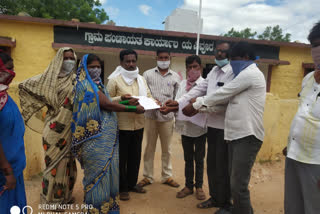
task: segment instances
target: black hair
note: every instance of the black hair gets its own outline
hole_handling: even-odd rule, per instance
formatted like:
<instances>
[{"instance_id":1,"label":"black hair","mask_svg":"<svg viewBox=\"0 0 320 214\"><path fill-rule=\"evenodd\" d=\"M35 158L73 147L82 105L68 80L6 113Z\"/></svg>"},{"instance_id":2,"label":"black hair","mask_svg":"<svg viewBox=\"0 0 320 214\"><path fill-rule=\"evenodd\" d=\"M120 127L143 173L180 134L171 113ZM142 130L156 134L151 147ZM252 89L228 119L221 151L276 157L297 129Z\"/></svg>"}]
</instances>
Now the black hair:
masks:
<instances>
[{"instance_id":1,"label":"black hair","mask_svg":"<svg viewBox=\"0 0 320 214\"><path fill-rule=\"evenodd\" d=\"M168 53L170 56L170 51L166 49L158 49L156 52L157 56L159 56L159 54L164 53Z\"/></svg>"},{"instance_id":2,"label":"black hair","mask_svg":"<svg viewBox=\"0 0 320 214\"><path fill-rule=\"evenodd\" d=\"M196 62L201 66L201 60L199 56L195 55L190 55L192 56L188 56L185 61L186 65L187 66L191 64L195 61Z\"/></svg>"},{"instance_id":3,"label":"black hair","mask_svg":"<svg viewBox=\"0 0 320 214\"><path fill-rule=\"evenodd\" d=\"M256 58L255 54L255 50L253 46L247 42L242 42L244 41L234 44L233 46L230 53L231 58L234 57L244 57L248 56L250 60L255 60Z\"/></svg>"},{"instance_id":4,"label":"black hair","mask_svg":"<svg viewBox=\"0 0 320 214\"><path fill-rule=\"evenodd\" d=\"M88 54L87 61L87 65L91 64L93 61L99 61L99 62L101 66L102 61L101 60L97 55L93 54Z\"/></svg>"},{"instance_id":5,"label":"black hair","mask_svg":"<svg viewBox=\"0 0 320 214\"><path fill-rule=\"evenodd\" d=\"M229 45L230 48L231 46L231 44L229 42L220 40L216 42L216 47L219 45L224 44L225 44L225 43Z\"/></svg>"},{"instance_id":6,"label":"black hair","mask_svg":"<svg viewBox=\"0 0 320 214\"><path fill-rule=\"evenodd\" d=\"M138 59L138 57L137 52L131 49L125 49L121 51L120 54L120 61L122 62L124 60L124 56L132 54L135 55L137 61Z\"/></svg>"},{"instance_id":7,"label":"black hair","mask_svg":"<svg viewBox=\"0 0 320 214\"><path fill-rule=\"evenodd\" d=\"M10 61L13 61L13 59L7 54L3 52L0 52L0 57L3 63L5 64Z\"/></svg>"},{"instance_id":8,"label":"black hair","mask_svg":"<svg viewBox=\"0 0 320 214\"><path fill-rule=\"evenodd\" d=\"M320 38L320 21L317 23L316 23L310 31L309 36L308 34L308 39L311 44L315 39L316 39Z\"/></svg>"}]
</instances>

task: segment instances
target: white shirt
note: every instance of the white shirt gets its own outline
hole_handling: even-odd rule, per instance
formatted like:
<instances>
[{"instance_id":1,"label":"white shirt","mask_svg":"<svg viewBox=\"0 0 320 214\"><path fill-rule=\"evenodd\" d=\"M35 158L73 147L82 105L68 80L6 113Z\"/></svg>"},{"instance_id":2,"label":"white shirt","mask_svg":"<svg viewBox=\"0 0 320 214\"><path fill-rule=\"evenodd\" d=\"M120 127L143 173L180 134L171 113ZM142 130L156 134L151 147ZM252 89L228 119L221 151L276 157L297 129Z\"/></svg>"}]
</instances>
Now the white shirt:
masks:
<instances>
[{"instance_id":1,"label":"white shirt","mask_svg":"<svg viewBox=\"0 0 320 214\"><path fill-rule=\"evenodd\" d=\"M266 82L263 74L255 64L252 64L246 68L233 80L215 92L203 97L197 98L197 101L193 105L194 109L199 109L203 106L215 106L221 103L229 102L226 112L225 125L225 130L224 135L225 139L230 141L246 137L247 136L253 135L260 140L263 141L264 136L263 117L266 93Z\"/></svg>"},{"instance_id":2,"label":"white shirt","mask_svg":"<svg viewBox=\"0 0 320 214\"><path fill-rule=\"evenodd\" d=\"M190 137L198 137L206 133L207 132L207 128L203 128L193 123L188 121L184 121L176 120L175 127L176 131L182 135ZM180 86L176 95L176 100L183 96L183 95L187 93L186 89L187 81L188 80L182 80L184 81L180 82ZM196 81L194 86L192 87L195 87L201 83L204 79L200 76Z\"/></svg>"},{"instance_id":3,"label":"white shirt","mask_svg":"<svg viewBox=\"0 0 320 214\"><path fill-rule=\"evenodd\" d=\"M298 110L292 122L290 131L288 139L288 157L297 161L310 164L320 164L320 85L315 81L314 76L314 72L310 72L303 80L302 85L302 89L300 93L300 102Z\"/></svg>"},{"instance_id":4,"label":"white shirt","mask_svg":"<svg viewBox=\"0 0 320 214\"><path fill-rule=\"evenodd\" d=\"M196 97L207 95L216 91L224 85L231 81L234 77L234 75L230 63L221 68L217 66L214 67L209 73L206 79L202 81L199 85L197 85L194 87L186 94L176 101L181 102L186 102ZM227 104L221 106L223 106L223 107L221 112L213 112L209 114L208 113L207 121L206 123L208 127L210 127L218 129L224 129L225 113L225 111Z\"/></svg>"}]
</instances>

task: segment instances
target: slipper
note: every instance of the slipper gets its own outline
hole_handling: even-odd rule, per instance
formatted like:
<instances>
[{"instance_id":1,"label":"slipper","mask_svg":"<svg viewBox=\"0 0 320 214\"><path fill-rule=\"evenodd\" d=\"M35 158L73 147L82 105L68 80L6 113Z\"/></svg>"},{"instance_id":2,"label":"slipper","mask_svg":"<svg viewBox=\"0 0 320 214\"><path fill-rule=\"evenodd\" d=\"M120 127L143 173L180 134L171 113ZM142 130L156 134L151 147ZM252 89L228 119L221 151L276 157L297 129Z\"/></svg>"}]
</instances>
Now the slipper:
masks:
<instances>
[{"instance_id":1,"label":"slipper","mask_svg":"<svg viewBox=\"0 0 320 214\"><path fill-rule=\"evenodd\" d=\"M176 198L183 198L189 195L192 195L193 194L193 190L189 189L188 187L184 187L182 190L177 193Z\"/></svg>"},{"instance_id":2,"label":"slipper","mask_svg":"<svg viewBox=\"0 0 320 214\"><path fill-rule=\"evenodd\" d=\"M166 184L172 187L178 188L180 185L171 178L167 179L163 184Z\"/></svg>"},{"instance_id":3,"label":"slipper","mask_svg":"<svg viewBox=\"0 0 320 214\"><path fill-rule=\"evenodd\" d=\"M196 191L196 198L199 200L204 200L206 197L204 192L202 188L197 188Z\"/></svg>"},{"instance_id":4,"label":"slipper","mask_svg":"<svg viewBox=\"0 0 320 214\"><path fill-rule=\"evenodd\" d=\"M143 187L151 184L152 183L148 180L150 179L145 178L143 179L137 184L138 186Z\"/></svg>"},{"instance_id":5,"label":"slipper","mask_svg":"<svg viewBox=\"0 0 320 214\"><path fill-rule=\"evenodd\" d=\"M120 192L120 200L125 201L126 201L130 200L130 196L128 192Z\"/></svg>"},{"instance_id":6,"label":"slipper","mask_svg":"<svg viewBox=\"0 0 320 214\"><path fill-rule=\"evenodd\" d=\"M197 208L204 209L213 208L211 207L216 207L217 205L217 203L213 200L215 199L210 198L209 199L201 203L197 204Z\"/></svg>"}]
</instances>

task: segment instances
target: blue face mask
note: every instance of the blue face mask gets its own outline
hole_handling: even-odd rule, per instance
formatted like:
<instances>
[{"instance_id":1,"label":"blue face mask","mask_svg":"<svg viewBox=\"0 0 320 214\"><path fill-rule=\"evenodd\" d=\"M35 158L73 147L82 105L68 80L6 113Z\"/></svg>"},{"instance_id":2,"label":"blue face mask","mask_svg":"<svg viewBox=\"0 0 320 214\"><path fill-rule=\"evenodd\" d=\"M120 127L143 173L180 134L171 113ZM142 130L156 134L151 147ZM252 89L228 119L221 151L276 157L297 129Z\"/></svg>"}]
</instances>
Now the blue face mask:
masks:
<instances>
[{"instance_id":1,"label":"blue face mask","mask_svg":"<svg viewBox=\"0 0 320 214\"><path fill-rule=\"evenodd\" d=\"M215 59L215 62L218 66L219 67L221 68L222 67L229 63L229 61L226 57L226 59L220 60Z\"/></svg>"},{"instance_id":2,"label":"blue face mask","mask_svg":"<svg viewBox=\"0 0 320 214\"><path fill-rule=\"evenodd\" d=\"M232 60L231 59L230 64L233 70L234 76L235 77L243 70L249 66L250 65L254 63L252 60L247 61L243 60Z\"/></svg>"}]
</instances>

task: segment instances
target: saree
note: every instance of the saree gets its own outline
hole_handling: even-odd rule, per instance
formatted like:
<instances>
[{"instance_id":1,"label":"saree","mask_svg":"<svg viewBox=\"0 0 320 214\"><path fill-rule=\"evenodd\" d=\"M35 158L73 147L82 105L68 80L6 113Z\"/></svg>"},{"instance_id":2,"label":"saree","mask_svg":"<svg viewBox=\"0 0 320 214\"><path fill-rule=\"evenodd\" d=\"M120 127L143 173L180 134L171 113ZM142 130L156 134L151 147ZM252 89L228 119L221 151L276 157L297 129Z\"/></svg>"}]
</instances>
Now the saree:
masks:
<instances>
[{"instance_id":1,"label":"saree","mask_svg":"<svg viewBox=\"0 0 320 214\"><path fill-rule=\"evenodd\" d=\"M22 115L26 125L32 128L28 122L32 116L46 106L48 110L45 117L44 126L42 136L42 144L45 154L45 164L46 168L43 172L42 191L40 195L40 202L47 204L64 204L69 203L72 199L72 192L76 179L77 172L75 160L70 151L71 145L71 133L70 122L72 118L72 100L73 82L74 76L71 74L65 77L58 77L63 61L63 55L65 50L73 50L70 48L60 48L55 57L43 74L38 75L26 80L19 84L19 92Z\"/></svg>"},{"instance_id":2,"label":"saree","mask_svg":"<svg viewBox=\"0 0 320 214\"><path fill-rule=\"evenodd\" d=\"M3 148L6 158L10 164L13 170L14 175L16 179L16 187L12 190L8 190L4 191L2 195L0 195L0 214L5 214L10 213L10 208L13 206L18 206L22 210L26 204L26 196L23 177L23 171L26 164L26 160L24 142L23 138L25 129L23 120L16 104L9 95L8 100L5 106L0 112L0 142ZM4 175L0 170L0 192L5 184L6 180Z\"/></svg>"},{"instance_id":3,"label":"saree","mask_svg":"<svg viewBox=\"0 0 320 214\"><path fill-rule=\"evenodd\" d=\"M102 92L111 100L110 96L101 82L98 85L92 81L88 73L87 66L87 59L88 55L85 55L77 72L77 83L74 89L74 96L73 115L71 127L72 133L72 151L79 161L84 171L83 185L84 187L84 203L93 206L91 209L84 210L85 212L99 214L119 214L119 151L117 118L115 113L106 111L100 109L98 91Z\"/></svg>"}]
</instances>

